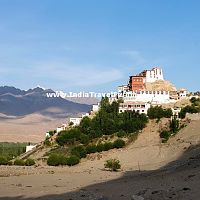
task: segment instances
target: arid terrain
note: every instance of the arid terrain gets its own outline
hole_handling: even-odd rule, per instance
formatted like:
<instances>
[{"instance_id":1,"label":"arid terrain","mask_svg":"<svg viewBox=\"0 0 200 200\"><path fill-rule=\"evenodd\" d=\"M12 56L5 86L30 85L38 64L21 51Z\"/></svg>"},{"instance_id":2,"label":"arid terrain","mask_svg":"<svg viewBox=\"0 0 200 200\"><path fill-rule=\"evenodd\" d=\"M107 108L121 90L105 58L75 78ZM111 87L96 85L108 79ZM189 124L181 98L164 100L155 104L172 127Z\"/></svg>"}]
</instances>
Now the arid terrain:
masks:
<instances>
[{"instance_id":1,"label":"arid terrain","mask_svg":"<svg viewBox=\"0 0 200 200\"><path fill-rule=\"evenodd\" d=\"M5 166L0 166L0 199L7 200L37 199L38 200L54 199L78 200L76 199L91 200L95 199L102 200L129 200L134 199L163 200L167 199L188 200L198 200L200 195L200 150L199 146L200 142L200 120L198 116L194 116L196 117L183 129L176 135L171 138L166 144L162 144L160 140L158 131L165 121L163 121L158 124L152 121L148 125L139 135L137 140L129 145L125 148L120 150L111 150L105 153L94 154L82 160L79 165L72 167L50 167L42 165L35 167L27 167ZM104 161L110 158L115 158L119 159L122 165L122 169L118 172L112 172L104 170ZM133 199L132 195L136 195Z\"/></svg>"},{"instance_id":2,"label":"arid terrain","mask_svg":"<svg viewBox=\"0 0 200 200\"><path fill-rule=\"evenodd\" d=\"M55 128L59 126L63 123L66 123L67 118L53 118L41 115L42 114L33 113L35 114L32 114L20 117L8 117L2 116L0 122L0 142L29 142L36 143L44 140L45 136L45 133L50 130L54 130Z\"/></svg>"}]
</instances>

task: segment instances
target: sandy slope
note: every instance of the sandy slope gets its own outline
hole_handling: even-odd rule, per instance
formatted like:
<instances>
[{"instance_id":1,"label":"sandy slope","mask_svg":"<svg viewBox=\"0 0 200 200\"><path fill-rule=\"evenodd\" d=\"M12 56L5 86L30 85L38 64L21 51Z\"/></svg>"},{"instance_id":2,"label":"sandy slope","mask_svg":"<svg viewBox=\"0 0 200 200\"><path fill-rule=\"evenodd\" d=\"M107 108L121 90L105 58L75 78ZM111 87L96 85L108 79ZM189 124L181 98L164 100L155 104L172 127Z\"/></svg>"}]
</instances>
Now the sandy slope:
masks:
<instances>
[{"instance_id":1,"label":"sandy slope","mask_svg":"<svg viewBox=\"0 0 200 200\"><path fill-rule=\"evenodd\" d=\"M71 168L67 167L39 167L35 168L19 167L0 167L0 176L10 176L0 178L0 199L5 200L5 196L10 197L6 200L11 200L17 199L22 200L22 198L16 196L24 195L25 199L38 199L42 200L49 199L71 199L75 200L80 199L86 200L93 199L103 199L100 197L104 196L104 199L119 200L131 199L131 195L135 194L145 199L160 200L169 199L198 200L200 196L200 172L200 149L198 145L200 144L200 119L192 122L177 135L169 140L168 144L161 144L158 135L158 130L164 124L156 124L151 122L139 136L136 142L121 150L112 150L103 154L90 156L91 161L83 160L80 165ZM122 166L122 172L114 173L103 170L103 165L105 160L112 157L120 159ZM194 150L190 147L194 145ZM20 176L11 176L25 174Z\"/></svg>"},{"instance_id":2,"label":"sandy slope","mask_svg":"<svg viewBox=\"0 0 200 200\"><path fill-rule=\"evenodd\" d=\"M43 140L44 140L45 135L46 131L50 130L54 130L57 127L63 123L65 123L67 119L65 118L61 118L55 119L35 113L33 114L27 115L23 117L19 117L13 118L10 117L6 119L5 117L0 120L0 142L4 141L11 142L39 142Z\"/></svg>"}]
</instances>

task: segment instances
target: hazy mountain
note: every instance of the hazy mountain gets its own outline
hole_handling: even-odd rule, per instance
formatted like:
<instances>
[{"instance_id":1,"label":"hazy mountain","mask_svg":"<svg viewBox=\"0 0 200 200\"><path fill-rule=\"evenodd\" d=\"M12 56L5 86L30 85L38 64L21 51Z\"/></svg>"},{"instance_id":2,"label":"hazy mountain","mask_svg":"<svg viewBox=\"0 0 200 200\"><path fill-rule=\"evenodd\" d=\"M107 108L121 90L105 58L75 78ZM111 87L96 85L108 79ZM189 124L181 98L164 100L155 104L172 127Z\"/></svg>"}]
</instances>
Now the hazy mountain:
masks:
<instances>
[{"instance_id":1,"label":"hazy mountain","mask_svg":"<svg viewBox=\"0 0 200 200\"><path fill-rule=\"evenodd\" d=\"M32 89L26 90L28 91L18 89L14 87L4 86L5 87L0 87L0 113L7 115L21 116L34 113L38 113L54 117L62 117L66 116L75 115L82 112L87 112L90 110L91 106L89 105L77 103L64 99L60 97L52 98L47 98L46 93L49 92L53 92L53 90L49 89L43 89L39 87Z\"/></svg>"}]
</instances>

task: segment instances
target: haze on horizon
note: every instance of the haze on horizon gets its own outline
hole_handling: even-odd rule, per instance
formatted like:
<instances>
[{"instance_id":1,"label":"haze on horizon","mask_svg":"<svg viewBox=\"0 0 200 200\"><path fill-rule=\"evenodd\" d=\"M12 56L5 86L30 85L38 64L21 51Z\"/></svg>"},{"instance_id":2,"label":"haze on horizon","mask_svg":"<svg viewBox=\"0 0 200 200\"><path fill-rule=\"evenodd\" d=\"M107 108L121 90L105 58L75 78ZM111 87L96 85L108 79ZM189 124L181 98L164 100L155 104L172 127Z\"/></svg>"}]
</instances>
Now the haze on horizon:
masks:
<instances>
[{"instance_id":1,"label":"haze on horizon","mask_svg":"<svg viewBox=\"0 0 200 200\"><path fill-rule=\"evenodd\" d=\"M200 15L199 10L200 2L196 0L186 1L187 0L177 1L170 0L162 2L158 0L146 1L128 0L124 1L108 0L97 1L87 0L83 1L79 0L72 1L66 0L53 1L43 0L22 0L18 1L12 0L0 0L0 74L1 76L0 85L10 85L24 89L28 89L40 85L46 88L68 91L107 91L115 90L118 85L126 83L129 76L139 72L144 69L156 66L161 66L164 71L165 79L169 80L179 88L186 88L191 91L195 91L199 90L200 81L199 76L200 70L199 66L200 60L200 28L199 23Z\"/></svg>"}]
</instances>

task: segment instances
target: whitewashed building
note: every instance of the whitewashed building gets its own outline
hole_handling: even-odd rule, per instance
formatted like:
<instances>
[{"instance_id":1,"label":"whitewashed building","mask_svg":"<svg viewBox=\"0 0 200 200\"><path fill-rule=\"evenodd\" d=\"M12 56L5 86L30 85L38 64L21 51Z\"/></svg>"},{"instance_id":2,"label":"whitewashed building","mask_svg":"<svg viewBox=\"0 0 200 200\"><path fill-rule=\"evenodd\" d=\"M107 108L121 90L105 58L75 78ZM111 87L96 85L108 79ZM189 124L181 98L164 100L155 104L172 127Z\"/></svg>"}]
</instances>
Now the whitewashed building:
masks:
<instances>
[{"instance_id":1,"label":"whitewashed building","mask_svg":"<svg viewBox=\"0 0 200 200\"><path fill-rule=\"evenodd\" d=\"M132 101L133 102L153 102L158 104L165 103L169 103L170 101L170 92L168 91L127 91L129 92L124 91L124 93L119 93L118 95L119 99L120 97L123 98L124 102Z\"/></svg>"},{"instance_id":2,"label":"whitewashed building","mask_svg":"<svg viewBox=\"0 0 200 200\"><path fill-rule=\"evenodd\" d=\"M62 126L61 126L56 129L57 134L58 133L62 131L66 130L67 126L67 124L62 124Z\"/></svg>"},{"instance_id":3,"label":"whitewashed building","mask_svg":"<svg viewBox=\"0 0 200 200\"><path fill-rule=\"evenodd\" d=\"M99 103L97 104L92 105L92 112L98 112L99 111L99 107L100 107Z\"/></svg>"},{"instance_id":4,"label":"whitewashed building","mask_svg":"<svg viewBox=\"0 0 200 200\"><path fill-rule=\"evenodd\" d=\"M26 147L26 152L33 150L35 147L36 149L36 145L29 145L27 146Z\"/></svg>"},{"instance_id":5,"label":"whitewashed building","mask_svg":"<svg viewBox=\"0 0 200 200\"><path fill-rule=\"evenodd\" d=\"M133 110L140 113L140 114L145 113L143 114L147 114L147 112L151 105L149 104L151 103L137 102L123 102L125 103L120 103L119 108L119 113L121 113L127 111L133 111Z\"/></svg>"},{"instance_id":6,"label":"whitewashed building","mask_svg":"<svg viewBox=\"0 0 200 200\"><path fill-rule=\"evenodd\" d=\"M78 126L80 123L82 119L81 117L78 117L74 118L70 118L70 122L74 123L73 124L73 126Z\"/></svg>"},{"instance_id":7,"label":"whitewashed building","mask_svg":"<svg viewBox=\"0 0 200 200\"><path fill-rule=\"evenodd\" d=\"M188 94L188 91L185 89L181 89L178 91L178 95L179 99L186 98Z\"/></svg>"},{"instance_id":8,"label":"whitewashed building","mask_svg":"<svg viewBox=\"0 0 200 200\"><path fill-rule=\"evenodd\" d=\"M146 83L150 83L154 82L158 80L164 80L163 73L162 69L158 67L155 67L150 70L145 70L146 76Z\"/></svg>"},{"instance_id":9,"label":"whitewashed building","mask_svg":"<svg viewBox=\"0 0 200 200\"><path fill-rule=\"evenodd\" d=\"M179 114L181 110L181 108L171 108L172 112L172 116L173 114L172 118L174 118L178 119L179 118Z\"/></svg>"},{"instance_id":10,"label":"whitewashed building","mask_svg":"<svg viewBox=\"0 0 200 200\"><path fill-rule=\"evenodd\" d=\"M87 117L91 114L87 113L84 113L86 114L82 114L82 118L87 116Z\"/></svg>"}]
</instances>

